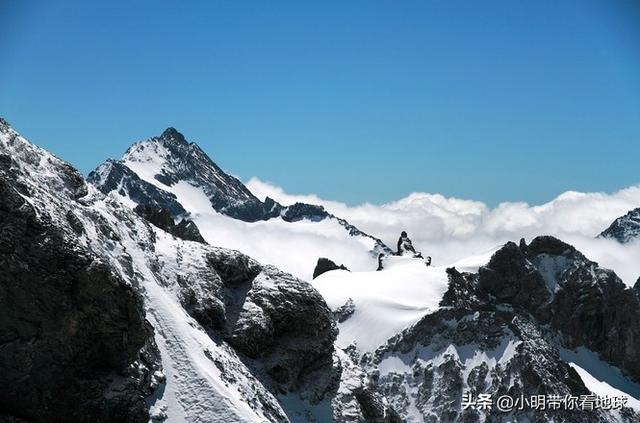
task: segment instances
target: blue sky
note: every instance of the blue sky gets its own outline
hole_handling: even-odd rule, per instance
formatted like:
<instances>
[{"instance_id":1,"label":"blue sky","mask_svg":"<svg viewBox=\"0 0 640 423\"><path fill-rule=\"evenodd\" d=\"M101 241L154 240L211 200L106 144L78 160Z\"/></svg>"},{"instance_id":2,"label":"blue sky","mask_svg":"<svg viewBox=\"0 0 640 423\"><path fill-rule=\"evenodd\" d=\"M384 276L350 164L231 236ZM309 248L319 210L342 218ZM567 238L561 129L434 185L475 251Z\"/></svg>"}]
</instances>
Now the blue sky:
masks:
<instances>
[{"instance_id":1,"label":"blue sky","mask_svg":"<svg viewBox=\"0 0 640 423\"><path fill-rule=\"evenodd\" d=\"M376 203L397 199L415 190L484 201L492 205L505 201L543 202L566 190L612 191L640 182L640 11L633 0L515 1L406 1L270 2L218 1L208 2L118 1L109 2L4 0L0 4L0 113L22 134L87 172L108 157L119 157L131 142L161 133L166 126L174 126L200 145L225 169L245 180L254 175L297 193L310 193L352 204L368 201Z\"/></svg>"}]
</instances>

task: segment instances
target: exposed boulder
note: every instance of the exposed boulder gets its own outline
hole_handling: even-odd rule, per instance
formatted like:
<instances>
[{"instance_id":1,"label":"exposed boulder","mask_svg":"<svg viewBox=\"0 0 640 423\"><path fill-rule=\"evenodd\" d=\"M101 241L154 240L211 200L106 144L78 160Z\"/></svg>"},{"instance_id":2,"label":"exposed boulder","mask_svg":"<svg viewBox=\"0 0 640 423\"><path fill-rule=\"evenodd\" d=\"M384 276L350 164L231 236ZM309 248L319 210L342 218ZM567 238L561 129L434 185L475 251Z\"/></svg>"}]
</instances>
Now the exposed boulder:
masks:
<instances>
[{"instance_id":1,"label":"exposed boulder","mask_svg":"<svg viewBox=\"0 0 640 423\"><path fill-rule=\"evenodd\" d=\"M236 322L230 329L230 343L251 358L260 358L270 376L284 388L290 390L295 389L309 370L324 366L331 366L333 343L337 334L330 310L318 292L309 284L281 271L271 266L265 266L262 271L254 280L245 300L245 304Z\"/></svg>"},{"instance_id":2,"label":"exposed boulder","mask_svg":"<svg viewBox=\"0 0 640 423\"><path fill-rule=\"evenodd\" d=\"M313 279L314 279L326 272L334 270L350 270L342 264L338 266L335 262L327 258L319 258L313 273Z\"/></svg>"},{"instance_id":3,"label":"exposed boulder","mask_svg":"<svg viewBox=\"0 0 640 423\"><path fill-rule=\"evenodd\" d=\"M264 266L240 252L202 245L199 255L207 257L204 261L181 262L178 255L164 257L161 265L169 271L179 287L180 297L185 308L198 322L234 347L244 358L249 366L255 369L265 384L277 392L286 392L299 390L311 372L331 373L333 346L337 333L331 312L320 294L308 283L283 272L272 266ZM174 260L178 260L178 268L174 266ZM322 390L330 389L325 385Z\"/></svg>"}]
</instances>

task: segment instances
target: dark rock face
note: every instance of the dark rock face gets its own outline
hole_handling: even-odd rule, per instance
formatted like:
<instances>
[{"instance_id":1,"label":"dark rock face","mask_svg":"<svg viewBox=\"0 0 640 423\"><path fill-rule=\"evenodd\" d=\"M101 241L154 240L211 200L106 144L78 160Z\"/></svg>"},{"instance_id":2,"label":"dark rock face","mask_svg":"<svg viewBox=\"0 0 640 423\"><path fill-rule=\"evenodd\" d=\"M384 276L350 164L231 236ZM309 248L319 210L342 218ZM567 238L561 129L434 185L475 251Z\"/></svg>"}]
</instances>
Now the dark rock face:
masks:
<instances>
[{"instance_id":1,"label":"dark rock face","mask_svg":"<svg viewBox=\"0 0 640 423\"><path fill-rule=\"evenodd\" d=\"M573 256L578 260L586 260L586 258L572 246L552 236L539 236L534 238L528 246L523 238L520 242L520 249L529 257L538 256L542 254L546 254L554 256L560 256L562 255Z\"/></svg>"},{"instance_id":2,"label":"dark rock face","mask_svg":"<svg viewBox=\"0 0 640 423\"><path fill-rule=\"evenodd\" d=\"M151 184L141 179L137 175L121 162L112 160L108 160L95 170L89 173L87 181L93 184L101 191L106 194L115 191L121 196L130 198L136 204L167 210L175 217L187 213L177 200L175 195L169 192L162 190Z\"/></svg>"},{"instance_id":3,"label":"dark rock face","mask_svg":"<svg viewBox=\"0 0 640 423\"><path fill-rule=\"evenodd\" d=\"M640 208L635 209L630 211L624 216L618 218L606 229L599 235L600 237L611 238L615 239L621 243L627 243L640 237Z\"/></svg>"},{"instance_id":4,"label":"dark rock face","mask_svg":"<svg viewBox=\"0 0 640 423\"><path fill-rule=\"evenodd\" d=\"M69 243L56 228L38 218L30 204L16 192L10 161L4 159L0 174L0 253L0 382L0 414L38 422L74 421L81 422L146 422L149 415L143 398L151 393L151 374L155 360L153 330L145 319L141 300L131 287L112 273L109 268L94 257ZM77 173L70 170L68 176L69 189L78 197L84 196L84 183Z\"/></svg>"},{"instance_id":5,"label":"dark rock face","mask_svg":"<svg viewBox=\"0 0 640 423\"><path fill-rule=\"evenodd\" d=\"M365 389L358 389L355 393L356 400L360 406L365 422L372 423L401 423L404 421L397 412L386 404L383 403L383 398L378 394L371 390Z\"/></svg>"},{"instance_id":6,"label":"dark rock face","mask_svg":"<svg viewBox=\"0 0 640 423\"><path fill-rule=\"evenodd\" d=\"M375 384L398 412L405 416L413 408L419 410L424 421L472 422L477 421L506 422L518 420L580 422L638 421L640 417L629 408L623 409L615 420L606 410L547 410L543 414L530 409L501 412L496 409L482 411L460 408L463 391L475 397L484 393L495 399L502 395L527 398L533 395L580 395L589 393L578 374L562 359L559 349L583 346L599 354L602 360L615 365L632 378L640 381L640 360L637 355L640 350L640 336L637 323L640 319L640 303L634 290L627 288L614 273L590 261L573 247L552 237L538 237L528 245L522 240L519 246L509 242L477 273L460 273L455 268L448 269L449 287L441 302L443 308L429 315L391 340L372 355L363 357L366 369L381 369ZM384 364L401 356L407 370L390 369Z\"/></svg>"},{"instance_id":7,"label":"dark rock face","mask_svg":"<svg viewBox=\"0 0 640 423\"><path fill-rule=\"evenodd\" d=\"M148 205L137 205L134 210L138 215L144 218L152 224L179 238L190 241L205 243L196 224L192 221L186 218L182 218L177 224L175 223L171 213L168 209L165 209Z\"/></svg>"},{"instance_id":8,"label":"dark rock face","mask_svg":"<svg viewBox=\"0 0 640 423\"><path fill-rule=\"evenodd\" d=\"M309 284L271 266L263 266L242 253L214 248L210 248L205 268L197 270L197 279L192 286L187 281L195 279L187 274L178 278L182 290L183 306L202 325L227 341L244 356L248 365L264 376L261 380L278 393L298 390L305 385L308 375L315 372L327 374L332 372L333 345L337 332L331 312L320 294ZM324 386L320 392L328 390L330 386Z\"/></svg>"},{"instance_id":9,"label":"dark rock face","mask_svg":"<svg viewBox=\"0 0 640 423\"><path fill-rule=\"evenodd\" d=\"M534 266L527 259L520 249L515 243L509 242L501 249L495 253L488 264L480 268L478 282L479 288L495 298L499 302L509 303L517 307L522 307L534 312L552 296L546 288L544 279Z\"/></svg>"},{"instance_id":10,"label":"dark rock face","mask_svg":"<svg viewBox=\"0 0 640 423\"><path fill-rule=\"evenodd\" d=\"M350 270L342 264L338 266L338 265L331 260L327 258L319 258L313 273L313 279L317 278L320 275L329 271L336 270Z\"/></svg>"},{"instance_id":11,"label":"dark rock face","mask_svg":"<svg viewBox=\"0 0 640 423\"><path fill-rule=\"evenodd\" d=\"M333 343L337 334L330 310L318 292L306 282L297 279L270 266L266 266L261 274L253 280L253 286L248 292L246 301L255 306L244 307L233 327L229 328L231 344L251 358L259 358L264 365L267 373L285 390L296 389L306 374L321 367L331 367L332 361ZM274 291L273 284L281 288Z\"/></svg>"},{"instance_id":12,"label":"dark rock face","mask_svg":"<svg viewBox=\"0 0 640 423\"><path fill-rule=\"evenodd\" d=\"M516 273L521 274L520 281L530 281L530 307L524 307L535 313L542 306L546 304L546 310L536 313L542 323L549 321L553 327L568 336L568 343L570 347L583 345L599 353L603 359L618 366L640 381L640 329L637 324L640 319L640 302L637 295L622 282L613 271L599 267L598 264L589 260L572 246L552 237L545 236L535 238L518 260L519 265L507 266L497 273L505 275L514 274L508 269L521 269ZM519 257L513 245L508 244L494 256L488 267L499 257L510 251L510 257ZM544 295L540 287L540 280L544 278L549 295ZM515 306L522 306L515 296L509 302ZM484 267L480 269L480 281L482 281ZM502 291L508 291L507 287L502 287ZM522 264L523 257L528 264ZM518 281L511 284L518 286Z\"/></svg>"},{"instance_id":13,"label":"dark rock face","mask_svg":"<svg viewBox=\"0 0 640 423\"><path fill-rule=\"evenodd\" d=\"M373 362L380 364L388 357L399 354L408 357L423 357L432 349L439 350L438 360L428 361L418 360L410 361L411 373L383 372L376 383L383 394L390 399L392 407L406 416L412 402L427 422L456 422L483 421L482 414L490 422L535 421L595 422L607 420L597 412L582 411L548 410L544 414L530 410L503 412L495 408L481 412L472 408L464 410L460 407L463 392L469 392L475 399L479 394L488 393L494 398L507 394L515 398L536 395L579 395L589 393L575 371L561 360L557 348L545 340L544 335L537 328L535 321L508 311L491 310L483 311L445 309L428 316L390 343L388 347L377 351ZM468 345L480 353L495 359L497 363L480 360L465 364L470 357L464 353ZM410 400L409 390L417 390L418 396ZM511 357L506 359L505 351L510 351Z\"/></svg>"},{"instance_id":14,"label":"dark rock face","mask_svg":"<svg viewBox=\"0 0 640 423\"><path fill-rule=\"evenodd\" d=\"M552 326L568 336L568 343L570 347L583 345L600 354L601 358L623 369L640 381L640 328L637 324L640 319L640 301L633 289L629 289L613 271L599 267L597 263L589 260L572 246L552 237L545 236L534 239L528 247L526 256L541 274L546 274L547 284L554 294L547 313Z\"/></svg>"}]
</instances>

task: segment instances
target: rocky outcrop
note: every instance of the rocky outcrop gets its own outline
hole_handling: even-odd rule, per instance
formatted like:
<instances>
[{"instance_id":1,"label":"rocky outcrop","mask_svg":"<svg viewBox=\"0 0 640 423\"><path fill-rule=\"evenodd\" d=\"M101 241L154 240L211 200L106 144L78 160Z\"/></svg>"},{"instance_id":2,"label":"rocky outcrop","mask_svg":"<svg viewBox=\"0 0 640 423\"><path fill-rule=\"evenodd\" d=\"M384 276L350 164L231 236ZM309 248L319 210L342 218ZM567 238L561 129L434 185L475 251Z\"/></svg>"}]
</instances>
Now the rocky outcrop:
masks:
<instances>
[{"instance_id":1,"label":"rocky outcrop","mask_svg":"<svg viewBox=\"0 0 640 423\"><path fill-rule=\"evenodd\" d=\"M623 244L630 242L640 237L640 208L635 209L630 211L625 215L618 218L606 229L599 235L601 237L614 239Z\"/></svg>"},{"instance_id":2,"label":"rocky outcrop","mask_svg":"<svg viewBox=\"0 0 640 423\"><path fill-rule=\"evenodd\" d=\"M321 206L307 204L299 202L283 208L282 219L289 222L293 222L303 220L320 221L330 217L330 214Z\"/></svg>"},{"instance_id":3,"label":"rocky outcrop","mask_svg":"<svg viewBox=\"0 0 640 423\"><path fill-rule=\"evenodd\" d=\"M206 284L198 283L200 292L196 295L186 295L190 298L197 297L196 303L184 304L194 317L204 326L216 331L248 359L249 364L263 370L270 377L264 380L279 392L295 391L304 383L303 379L310 371L324 367L328 373L332 365L333 343L337 333L330 310L318 292L309 284L279 270L272 266L263 266L238 252L228 253L220 249L216 249L208 256ZM202 269L199 274L204 275Z\"/></svg>"},{"instance_id":4,"label":"rocky outcrop","mask_svg":"<svg viewBox=\"0 0 640 423\"><path fill-rule=\"evenodd\" d=\"M349 298L344 304L337 308L333 312L333 316L335 320L339 323L341 323L345 321L352 316L355 311L355 304L352 298Z\"/></svg>"},{"instance_id":5,"label":"rocky outcrop","mask_svg":"<svg viewBox=\"0 0 640 423\"><path fill-rule=\"evenodd\" d=\"M252 287L248 292L245 305L234 324L229 330L230 336L230 343L251 358L260 358L267 373L286 392L298 388L310 373L323 367L330 368L332 361L333 343L337 334L330 310L318 292L307 283L282 272L271 266L266 266L253 282Z\"/></svg>"},{"instance_id":6,"label":"rocky outcrop","mask_svg":"<svg viewBox=\"0 0 640 423\"><path fill-rule=\"evenodd\" d=\"M480 394L489 394L494 400L505 394L513 398L527 398L537 395L581 395L589 393L577 373L561 359L557 348L546 340L535 321L508 310L493 310L466 312L461 310L445 309L429 316L390 343L388 347L377 352L372 362L381 369L376 383L396 410L404 416L411 416L408 421L447 422L487 421L495 422L526 421L607 422L606 412L548 410L543 413L530 409L503 411L494 406L490 409L462 408L462 395L466 393L477 399ZM399 355L403 357L404 367L392 367L390 363Z\"/></svg>"},{"instance_id":7,"label":"rocky outcrop","mask_svg":"<svg viewBox=\"0 0 640 423\"><path fill-rule=\"evenodd\" d=\"M350 270L342 264L338 266L338 265L331 260L327 258L319 258L313 273L313 279L314 279L326 272L334 270Z\"/></svg>"},{"instance_id":8,"label":"rocky outcrop","mask_svg":"<svg viewBox=\"0 0 640 423\"><path fill-rule=\"evenodd\" d=\"M489 263L479 269L478 280L478 288L489 296L494 297L496 302L503 303L508 303L516 307L522 307L534 313L550 299L551 293L547 290L543 277L515 243L509 242L493 255Z\"/></svg>"},{"instance_id":9,"label":"rocky outcrop","mask_svg":"<svg viewBox=\"0 0 640 423\"><path fill-rule=\"evenodd\" d=\"M191 220L187 218L181 218L176 224L171 212L167 209L146 205L138 205L133 209L137 214L144 218L152 224L177 237L185 240L205 243L205 242L196 224Z\"/></svg>"},{"instance_id":10,"label":"rocky outcrop","mask_svg":"<svg viewBox=\"0 0 640 423\"><path fill-rule=\"evenodd\" d=\"M402 231L397 243L397 248L396 255L400 255L400 256L404 255L417 258L422 258L422 254L416 251L410 239L405 231Z\"/></svg>"}]
</instances>

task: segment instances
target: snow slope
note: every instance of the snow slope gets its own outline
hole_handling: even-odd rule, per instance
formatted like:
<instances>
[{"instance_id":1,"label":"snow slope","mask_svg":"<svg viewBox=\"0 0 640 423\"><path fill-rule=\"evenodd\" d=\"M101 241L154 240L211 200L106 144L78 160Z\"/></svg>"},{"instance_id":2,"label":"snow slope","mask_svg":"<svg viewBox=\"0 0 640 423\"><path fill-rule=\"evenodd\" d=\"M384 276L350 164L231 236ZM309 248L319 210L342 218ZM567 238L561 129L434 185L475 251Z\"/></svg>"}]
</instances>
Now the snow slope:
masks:
<instances>
[{"instance_id":1,"label":"snow slope","mask_svg":"<svg viewBox=\"0 0 640 423\"><path fill-rule=\"evenodd\" d=\"M336 270L324 273L315 279L312 284L323 296L332 310L336 310L351 299L356 307L354 313L339 325L338 346L344 348L354 343L361 352L373 351L391 337L417 321L426 314L435 311L447 287L447 276L444 267L427 267L422 259L397 256L388 256L385 261L385 268L380 271L351 272L343 270Z\"/></svg>"},{"instance_id":2,"label":"snow slope","mask_svg":"<svg viewBox=\"0 0 640 423\"><path fill-rule=\"evenodd\" d=\"M635 410L640 411L640 384L631 381L625 377L619 369L603 361L592 351L584 347L580 347L575 350L561 349L560 351L561 357L573 367L578 373L588 389L597 395L604 396L620 397L621 396L627 398L627 405Z\"/></svg>"},{"instance_id":3,"label":"snow slope","mask_svg":"<svg viewBox=\"0 0 640 423\"><path fill-rule=\"evenodd\" d=\"M421 317L438 309L440 301L448 286L446 268L452 266L461 271L474 272L481 266L487 263L495 251L502 246L497 246L487 251L481 252L449 265L437 266L426 266L424 260L405 256L387 256L384 261L384 270L354 271L336 270L324 273L311 282L323 296L331 309L335 311L351 300L355 306L355 311L349 318L339 324L338 346L345 348L354 342L361 352L373 351L393 336L418 321Z\"/></svg>"}]
</instances>

